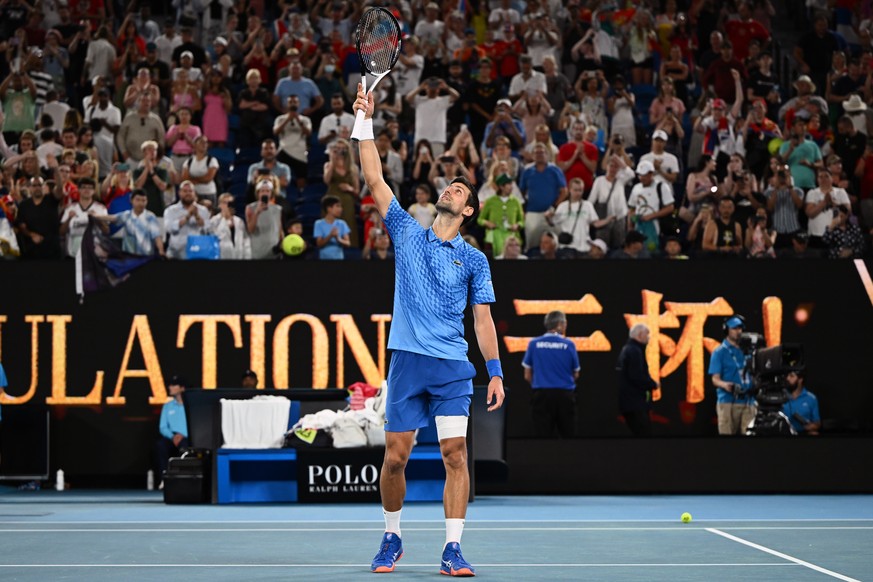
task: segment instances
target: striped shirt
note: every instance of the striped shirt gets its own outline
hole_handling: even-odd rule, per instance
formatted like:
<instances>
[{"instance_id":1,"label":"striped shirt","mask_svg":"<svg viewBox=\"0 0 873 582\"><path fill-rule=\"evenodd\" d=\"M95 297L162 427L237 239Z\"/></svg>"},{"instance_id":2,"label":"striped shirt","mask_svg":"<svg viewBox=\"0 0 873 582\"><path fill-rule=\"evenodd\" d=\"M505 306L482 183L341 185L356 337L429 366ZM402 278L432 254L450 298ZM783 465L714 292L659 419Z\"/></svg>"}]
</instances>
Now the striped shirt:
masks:
<instances>
[{"instance_id":1,"label":"striped shirt","mask_svg":"<svg viewBox=\"0 0 873 582\"><path fill-rule=\"evenodd\" d=\"M30 70L28 75L36 87L37 92L35 102L36 108L41 108L46 102L46 95L49 90L53 88L53 77L49 74L42 71Z\"/></svg>"},{"instance_id":2,"label":"striped shirt","mask_svg":"<svg viewBox=\"0 0 873 582\"><path fill-rule=\"evenodd\" d=\"M777 190L771 187L765 191L765 196L768 200L774 196L776 197L776 201L773 213L773 226L777 233L784 234L790 234L800 230L800 225L798 219L798 210L794 203L789 189L785 188ZM800 189L794 188L795 193L803 200L804 194Z\"/></svg>"},{"instance_id":3,"label":"striped shirt","mask_svg":"<svg viewBox=\"0 0 873 582\"><path fill-rule=\"evenodd\" d=\"M136 215L133 210L127 210L115 215L114 221L123 228L122 243L124 251L135 255L150 256L155 253L155 247L154 240L161 236L161 226L155 214L148 210L144 210L141 214Z\"/></svg>"}]
</instances>

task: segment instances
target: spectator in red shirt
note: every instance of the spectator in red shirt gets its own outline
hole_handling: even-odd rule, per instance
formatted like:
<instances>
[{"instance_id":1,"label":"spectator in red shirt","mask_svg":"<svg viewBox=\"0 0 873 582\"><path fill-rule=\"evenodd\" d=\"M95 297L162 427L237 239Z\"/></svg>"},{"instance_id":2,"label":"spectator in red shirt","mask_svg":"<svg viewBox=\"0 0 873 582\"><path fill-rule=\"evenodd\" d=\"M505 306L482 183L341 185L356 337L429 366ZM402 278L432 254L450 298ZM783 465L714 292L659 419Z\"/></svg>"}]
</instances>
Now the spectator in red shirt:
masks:
<instances>
[{"instance_id":1,"label":"spectator in red shirt","mask_svg":"<svg viewBox=\"0 0 873 582\"><path fill-rule=\"evenodd\" d=\"M726 21L725 27L728 38L734 47L734 56L741 61L745 60L748 55L748 49L751 39L758 39L763 47L770 41L770 34L761 23L752 18L752 11L749 2L742 2L738 8L739 19Z\"/></svg>"},{"instance_id":2,"label":"spectator in red shirt","mask_svg":"<svg viewBox=\"0 0 873 582\"><path fill-rule=\"evenodd\" d=\"M479 48L484 56L480 61L481 66L482 61L487 59L492 63L497 62L500 56L497 49L499 48L495 39L495 32L490 28L485 31L484 40L479 46ZM497 74L495 67L489 67L489 80L496 80Z\"/></svg>"},{"instance_id":3,"label":"spectator in red shirt","mask_svg":"<svg viewBox=\"0 0 873 582\"><path fill-rule=\"evenodd\" d=\"M564 173L568 183L575 178L579 178L584 182L586 192L589 192L593 184L594 174L597 164L599 153L597 146L591 142L585 140L586 124L581 121L576 121L571 128L572 141L560 146L556 162L558 166Z\"/></svg>"},{"instance_id":4,"label":"spectator in red shirt","mask_svg":"<svg viewBox=\"0 0 873 582\"><path fill-rule=\"evenodd\" d=\"M497 64L497 70L498 76L506 79L510 79L520 71L519 56L524 52L524 48L515 34L515 29L513 25L504 25L502 36L495 43L495 60Z\"/></svg>"},{"instance_id":5,"label":"spectator in red shirt","mask_svg":"<svg viewBox=\"0 0 873 582\"><path fill-rule=\"evenodd\" d=\"M711 63L704 74L703 79L704 86L714 92L717 97L731 103L735 96L735 84L731 70L738 71L743 83L748 82L748 75L745 66L733 56L733 49L730 41L723 41L720 51L720 58Z\"/></svg>"}]
</instances>

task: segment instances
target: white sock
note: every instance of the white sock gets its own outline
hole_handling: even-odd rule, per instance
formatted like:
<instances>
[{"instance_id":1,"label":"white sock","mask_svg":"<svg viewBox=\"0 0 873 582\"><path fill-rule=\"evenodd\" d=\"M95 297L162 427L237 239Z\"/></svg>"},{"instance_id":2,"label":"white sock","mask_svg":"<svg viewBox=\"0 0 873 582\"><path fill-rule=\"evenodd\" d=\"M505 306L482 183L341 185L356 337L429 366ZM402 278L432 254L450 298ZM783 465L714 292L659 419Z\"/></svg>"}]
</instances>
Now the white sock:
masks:
<instances>
[{"instance_id":1,"label":"white sock","mask_svg":"<svg viewBox=\"0 0 873 582\"><path fill-rule=\"evenodd\" d=\"M383 513L385 521L385 531L395 533L397 536L402 538L401 534L400 523L402 509L394 512L389 512L383 508Z\"/></svg>"},{"instance_id":2,"label":"white sock","mask_svg":"<svg viewBox=\"0 0 873 582\"><path fill-rule=\"evenodd\" d=\"M446 518L446 545L452 542L456 542L460 543L465 521L465 519L451 518Z\"/></svg>"}]
</instances>

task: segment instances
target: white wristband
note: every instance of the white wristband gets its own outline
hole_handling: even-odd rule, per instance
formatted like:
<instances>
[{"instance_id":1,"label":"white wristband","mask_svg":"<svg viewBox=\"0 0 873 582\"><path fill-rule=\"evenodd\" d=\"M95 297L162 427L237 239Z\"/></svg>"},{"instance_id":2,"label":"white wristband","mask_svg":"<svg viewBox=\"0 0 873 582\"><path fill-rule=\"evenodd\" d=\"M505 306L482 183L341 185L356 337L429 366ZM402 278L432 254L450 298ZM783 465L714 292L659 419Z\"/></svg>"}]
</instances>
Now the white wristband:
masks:
<instances>
[{"instance_id":1,"label":"white wristband","mask_svg":"<svg viewBox=\"0 0 873 582\"><path fill-rule=\"evenodd\" d=\"M373 120L371 119L356 119L351 136L352 139L357 141L374 140Z\"/></svg>"}]
</instances>

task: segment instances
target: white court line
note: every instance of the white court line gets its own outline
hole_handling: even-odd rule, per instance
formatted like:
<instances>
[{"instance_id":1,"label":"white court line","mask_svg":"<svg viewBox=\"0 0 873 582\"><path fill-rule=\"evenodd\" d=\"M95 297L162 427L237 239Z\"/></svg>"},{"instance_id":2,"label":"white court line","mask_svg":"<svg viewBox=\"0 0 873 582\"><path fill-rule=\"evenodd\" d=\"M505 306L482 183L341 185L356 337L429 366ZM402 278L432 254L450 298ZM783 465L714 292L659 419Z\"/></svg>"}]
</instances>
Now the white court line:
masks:
<instances>
[{"instance_id":1,"label":"white court line","mask_svg":"<svg viewBox=\"0 0 873 582\"><path fill-rule=\"evenodd\" d=\"M189 563L179 564L101 564L0 564L0 568L344 568L369 569L371 564L244 564L193 564ZM795 564L785 563L699 563L695 564L683 563L630 563L626 564L604 563L521 563L509 564L505 563L491 564L483 564L477 563L477 568L510 568L531 567L544 568L548 567L557 568L663 568L726 567L795 567ZM402 563L400 568L433 568L437 570L438 566L432 563L424 564Z\"/></svg>"},{"instance_id":2,"label":"white court line","mask_svg":"<svg viewBox=\"0 0 873 582\"><path fill-rule=\"evenodd\" d=\"M133 520L45 520L39 519L8 521L0 518L0 526L9 525L127 525L172 525L176 523L183 525L203 523L211 525L248 524L265 524L276 525L300 523L301 520L255 519L234 519L185 520L175 521L166 519L137 521ZM673 519L474 519L469 519L465 529L469 529L480 523L668 523L678 521ZM856 523L873 523L873 518L822 518L820 519L694 519L697 525L708 523ZM368 523L384 527L384 519L319 519L317 523ZM434 523L445 524L445 518L438 519L404 519L402 523ZM740 529L754 526L729 526L724 529ZM630 527L624 529L643 529ZM782 529L794 529L789 526ZM767 525L761 528L767 530Z\"/></svg>"},{"instance_id":3,"label":"white court line","mask_svg":"<svg viewBox=\"0 0 873 582\"><path fill-rule=\"evenodd\" d=\"M706 528L707 531L739 543L808 568L841 580L848 582L860 582L859 580L840 574L816 565L766 547L732 535L713 528Z\"/></svg>"},{"instance_id":4,"label":"white court line","mask_svg":"<svg viewBox=\"0 0 873 582\"><path fill-rule=\"evenodd\" d=\"M185 533L208 532L212 533L227 532L231 533L276 532L330 533L335 532L382 532L384 527L359 528L324 528L316 527L284 528L129 528L125 527L111 528L23 528L5 529L0 526L0 533L28 533L32 532L47 533L120 533L130 532L135 533ZM557 531L585 531L600 532L619 531L623 532L666 531L697 532L710 530L709 528L697 527L680 524L669 527L465 527L466 532L482 532L499 531L514 532ZM779 526L775 527L747 527L721 528L727 530L873 530L873 526L816 526L803 528ZM403 530L420 532L433 531L444 531L444 527L420 528L404 527Z\"/></svg>"}]
</instances>

